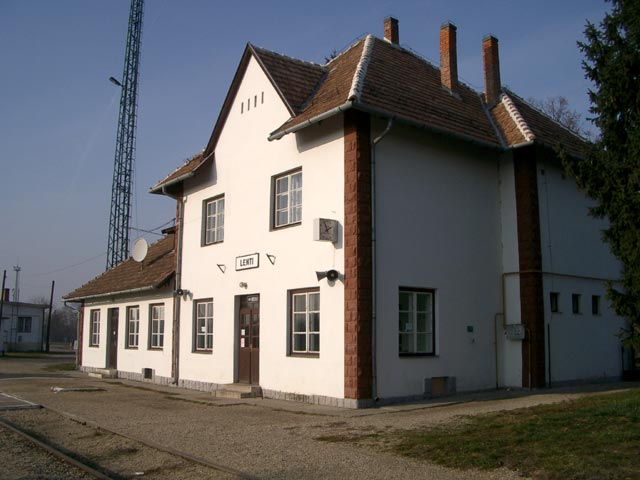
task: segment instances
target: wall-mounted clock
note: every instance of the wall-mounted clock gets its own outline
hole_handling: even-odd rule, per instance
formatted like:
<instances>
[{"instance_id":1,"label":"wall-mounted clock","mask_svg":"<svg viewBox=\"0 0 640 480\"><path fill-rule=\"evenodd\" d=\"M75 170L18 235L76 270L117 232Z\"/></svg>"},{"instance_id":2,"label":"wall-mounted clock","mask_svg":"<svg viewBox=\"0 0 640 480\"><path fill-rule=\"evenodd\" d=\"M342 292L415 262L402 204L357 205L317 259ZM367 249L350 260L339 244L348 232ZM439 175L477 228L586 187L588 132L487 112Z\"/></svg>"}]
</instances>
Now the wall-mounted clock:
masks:
<instances>
[{"instance_id":1,"label":"wall-mounted clock","mask_svg":"<svg viewBox=\"0 0 640 480\"><path fill-rule=\"evenodd\" d=\"M329 241L335 244L338 240L338 222L337 220L321 218L315 218L314 221L314 240L319 241Z\"/></svg>"}]
</instances>

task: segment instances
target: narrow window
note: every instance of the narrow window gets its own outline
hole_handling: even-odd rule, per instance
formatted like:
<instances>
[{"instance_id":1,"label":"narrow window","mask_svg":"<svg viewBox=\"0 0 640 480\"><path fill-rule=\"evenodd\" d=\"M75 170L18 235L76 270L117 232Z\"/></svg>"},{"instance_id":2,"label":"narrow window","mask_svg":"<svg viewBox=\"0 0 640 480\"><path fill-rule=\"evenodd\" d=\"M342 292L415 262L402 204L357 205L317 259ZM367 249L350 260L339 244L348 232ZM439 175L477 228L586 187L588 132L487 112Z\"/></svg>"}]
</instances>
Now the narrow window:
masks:
<instances>
[{"instance_id":1,"label":"narrow window","mask_svg":"<svg viewBox=\"0 0 640 480\"><path fill-rule=\"evenodd\" d=\"M224 223L225 201L224 195L222 195L211 199L205 200L204 204L203 239L203 245L206 245L223 242L224 238Z\"/></svg>"},{"instance_id":2,"label":"narrow window","mask_svg":"<svg viewBox=\"0 0 640 480\"><path fill-rule=\"evenodd\" d=\"M90 310L90 337L89 346L98 346L100 338L100 310Z\"/></svg>"},{"instance_id":3,"label":"narrow window","mask_svg":"<svg viewBox=\"0 0 640 480\"><path fill-rule=\"evenodd\" d=\"M600 299L600 295L593 295L592 298L592 314L595 315L601 315Z\"/></svg>"},{"instance_id":4,"label":"narrow window","mask_svg":"<svg viewBox=\"0 0 640 480\"><path fill-rule=\"evenodd\" d=\"M250 109L251 104L251 100L252 99L248 98L247 103L247 111L251 110Z\"/></svg>"},{"instance_id":5,"label":"narrow window","mask_svg":"<svg viewBox=\"0 0 640 480\"><path fill-rule=\"evenodd\" d=\"M257 107L257 95L255 95L254 98L254 107Z\"/></svg>"},{"instance_id":6,"label":"narrow window","mask_svg":"<svg viewBox=\"0 0 640 480\"><path fill-rule=\"evenodd\" d=\"M18 320L18 333L31 333L32 329L32 317L19 317Z\"/></svg>"},{"instance_id":7,"label":"narrow window","mask_svg":"<svg viewBox=\"0 0 640 480\"><path fill-rule=\"evenodd\" d=\"M150 305L150 338L149 347L152 349L162 349L164 344L164 305L162 304Z\"/></svg>"},{"instance_id":8,"label":"narrow window","mask_svg":"<svg viewBox=\"0 0 640 480\"><path fill-rule=\"evenodd\" d=\"M241 114L243 114L244 110L244 102L241 102Z\"/></svg>"},{"instance_id":9,"label":"narrow window","mask_svg":"<svg viewBox=\"0 0 640 480\"><path fill-rule=\"evenodd\" d=\"M127 308L127 348L138 348L139 344L139 322L140 318L139 313L139 306L132 306Z\"/></svg>"},{"instance_id":10,"label":"narrow window","mask_svg":"<svg viewBox=\"0 0 640 480\"><path fill-rule=\"evenodd\" d=\"M312 289L289 291L290 315L290 327L291 337L290 342L292 354L308 354L317 355L320 351L320 293L318 288Z\"/></svg>"},{"instance_id":11,"label":"narrow window","mask_svg":"<svg viewBox=\"0 0 640 480\"><path fill-rule=\"evenodd\" d=\"M572 294L572 312L575 314L581 314L581 295L579 294Z\"/></svg>"},{"instance_id":12,"label":"narrow window","mask_svg":"<svg viewBox=\"0 0 640 480\"><path fill-rule=\"evenodd\" d=\"M400 355L415 354L435 354L435 319L434 290L428 290L400 288L399 293L399 351Z\"/></svg>"},{"instance_id":13,"label":"narrow window","mask_svg":"<svg viewBox=\"0 0 640 480\"><path fill-rule=\"evenodd\" d=\"M211 299L194 302L194 351L204 351L202 352L212 351L213 341L213 300Z\"/></svg>"},{"instance_id":14,"label":"narrow window","mask_svg":"<svg viewBox=\"0 0 640 480\"><path fill-rule=\"evenodd\" d=\"M298 170L274 177L274 195L273 202L274 206L273 210L274 214L273 222L274 228L301 223L302 207L302 171Z\"/></svg>"},{"instance_id":15,"label":"narrow window","mask_svg":"<svg viewBox=\"0 0 640 480\"><path fill-rule=\"evenodd\" d=\"M261 92L261 104L265 103L264 102L264 92Z\"/></svg>"},{"instance_id":16,"label":"narrow window","mask_svg":"<svg viewBox=\"0 0 640 480\"><path fill-rule=\"evenodd\" d=\"M559 293L557 292L550 292L550 302L551 312L554 313L558 313L559 311Z\"/></svg>"}]
</instances>

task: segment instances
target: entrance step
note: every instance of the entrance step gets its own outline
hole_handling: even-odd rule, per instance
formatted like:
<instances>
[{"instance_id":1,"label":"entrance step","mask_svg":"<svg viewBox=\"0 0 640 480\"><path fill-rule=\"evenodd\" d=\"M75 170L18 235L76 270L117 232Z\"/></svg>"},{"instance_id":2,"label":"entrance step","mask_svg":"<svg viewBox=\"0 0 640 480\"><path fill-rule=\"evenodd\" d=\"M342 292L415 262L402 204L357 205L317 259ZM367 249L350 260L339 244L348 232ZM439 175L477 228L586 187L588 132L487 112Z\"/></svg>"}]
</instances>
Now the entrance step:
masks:
<instances>
[{"instance_id":1,"label":"entrance step","mask_svg":"<svg viewBox=\"0 0 640 480\"><path fill-rule=\"evenodd\" d=\"M115 369L97 369L97 370L93 372L89 372L88 375L90 377L102 379L109 378L117 378L117 370Z\"/></svg>"},{"instance_id":2,"label":"entrance step","mask_svg":"<svg viewBox=\"0 0 640 480\"><path fill-rule=\"evenodd\" d=\"M236 399L262 397L262 390L260 386L236 383L234 384L225 384L222 389L216 391L214 395L218 398L229 398Z\"/></svg>"}]
</instances>

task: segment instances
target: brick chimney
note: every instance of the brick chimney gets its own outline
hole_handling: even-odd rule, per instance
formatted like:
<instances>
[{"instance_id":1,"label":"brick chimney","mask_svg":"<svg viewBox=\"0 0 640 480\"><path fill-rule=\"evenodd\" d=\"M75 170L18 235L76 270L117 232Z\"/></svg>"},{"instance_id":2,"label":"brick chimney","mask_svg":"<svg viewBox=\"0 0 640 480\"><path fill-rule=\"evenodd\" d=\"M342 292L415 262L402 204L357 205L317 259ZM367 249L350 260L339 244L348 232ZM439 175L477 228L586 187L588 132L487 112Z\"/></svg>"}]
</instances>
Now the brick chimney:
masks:
<instances>
[{"instance_id":1,"label":"brick chimney","mask_svg":"<svg viewBox=\"0 0 640 480\"><path fill-rule=\"evenodd\" d=\"M501 90L500 70L499 59L498 39L491 35L488 35L483 38L482 48L483 52L484 76L485 84L485 103L492 104L496 102L500 94Z\"/></svg>"},{"instance_id":2,"label":"brick chimney","mask_svg":"<svg viewBox=\"0 0 640 480\"><path fill-rule=\"evenodd\" d=\"M399 33L398 20L390 16L384 19L384 39L391 43L398 45L399 43Z\"/></svg>"},{"instance_id":3,"label":"brick chimney","mask_svg":"<svg viewBox=\"0 0 640 480\"><path fill-rule=\"evenodd\" d=\"M449 22L442 25L440 31L440 63L441 81L442 85L452 91L457 90L458 86L457 55L457 41L456 26Z\"/></svg>"}]
</instances>

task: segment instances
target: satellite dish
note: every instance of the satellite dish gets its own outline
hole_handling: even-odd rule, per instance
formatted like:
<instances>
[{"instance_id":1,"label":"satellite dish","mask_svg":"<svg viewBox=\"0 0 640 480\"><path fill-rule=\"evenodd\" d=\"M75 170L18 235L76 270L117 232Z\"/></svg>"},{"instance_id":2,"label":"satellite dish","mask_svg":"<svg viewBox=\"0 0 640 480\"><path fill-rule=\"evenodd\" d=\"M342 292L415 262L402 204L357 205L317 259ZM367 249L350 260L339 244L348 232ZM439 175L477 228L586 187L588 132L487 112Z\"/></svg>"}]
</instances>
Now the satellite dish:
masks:
<instances>
[{"instance_id":1,"label":"satellite dish","mask_svg":"<svg viewBox=\"0 0 640 480\"><path fill-rule=\"evenodd\" d=\"M137 262L142 262L145 258L147 254L148 250L148 242L142 237L135 240L132 251L132 258Z\"/></svg>"}]
</instances>

